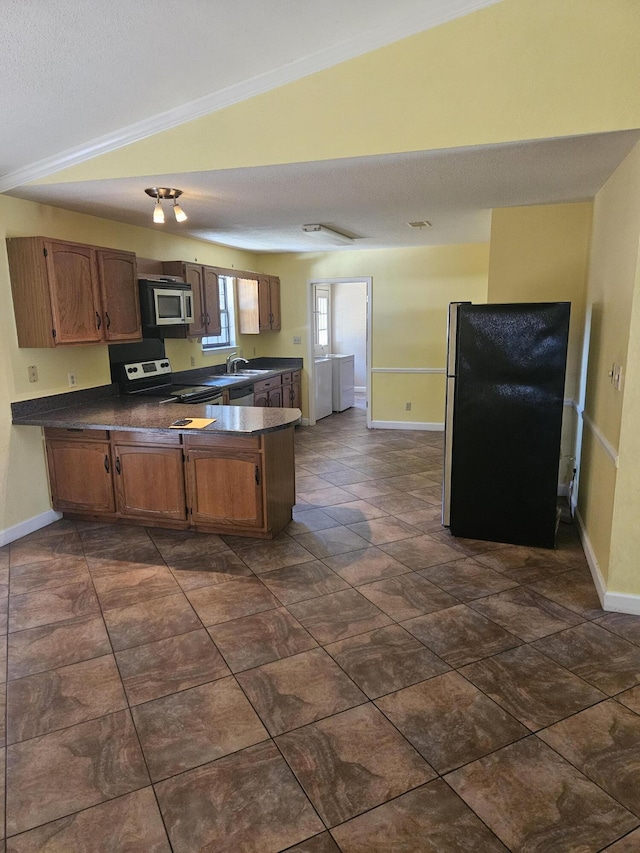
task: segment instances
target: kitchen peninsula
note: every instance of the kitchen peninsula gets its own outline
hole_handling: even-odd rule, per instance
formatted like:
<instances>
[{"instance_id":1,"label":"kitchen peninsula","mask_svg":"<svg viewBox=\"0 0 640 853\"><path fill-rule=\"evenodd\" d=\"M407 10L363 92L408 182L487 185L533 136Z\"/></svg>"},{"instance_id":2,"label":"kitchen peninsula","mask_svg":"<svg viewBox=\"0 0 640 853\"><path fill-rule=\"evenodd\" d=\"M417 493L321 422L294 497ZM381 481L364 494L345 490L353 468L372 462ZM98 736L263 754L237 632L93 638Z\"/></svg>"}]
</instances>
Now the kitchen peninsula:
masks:
<instances>
[{"instance_id":1,"label":"kitchen peninsula","mask_svg":"<svg viewBox=\"0 0 640 853\"><path fill-rule=\"evenodd\" d=\"M302 418L299 409L218 406L202 404L161 403L147 398L141 400L107 394L68 405L56 408L50 397L13 405L13 425L44 427L52 506L71 519L147 525L273 539L290 520L295 497L293 428ZM204 429L172 428L175 421L201 418L214 420Z\"/></svg>"}]
</instances>

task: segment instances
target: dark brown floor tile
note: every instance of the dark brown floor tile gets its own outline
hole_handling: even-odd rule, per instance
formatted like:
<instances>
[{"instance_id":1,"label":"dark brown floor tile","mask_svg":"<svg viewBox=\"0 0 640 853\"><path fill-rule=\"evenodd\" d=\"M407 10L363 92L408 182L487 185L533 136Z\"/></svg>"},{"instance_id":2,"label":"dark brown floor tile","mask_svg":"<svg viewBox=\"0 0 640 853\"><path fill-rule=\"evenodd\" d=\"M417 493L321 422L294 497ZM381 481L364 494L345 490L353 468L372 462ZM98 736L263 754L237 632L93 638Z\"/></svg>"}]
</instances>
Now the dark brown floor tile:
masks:
<instances>
[{"instance_id":1,"label":"dark brown floor tile","mask_svg":"<svg viewBox=\"0 0 640 853\"><path fill-rule=\"evenodd\" d=\"M385 578L407 573L412 570L375 546L368 548L330 557L324 558L323 562L350 584L356 586Z\"/></svg>"},{"instance_id":2,"label":"dark brown floor tile","mask_svg":"<svg viewBox=\"0 0 640 853\"><path fill-rule=\"evenodd\" d=\"M152 788L148 787L133 792L13 837L8 842L8 853L94 853L172 853Z\"/></svg>"},{"instance_id":3,"label":"dark brown floor tile","mask_svg":"<svg viewBox=\"0 0 640 853\"><path fill-rule=\"evenodd\" d=\"M317 558L329 557L354 551L367 547L369 543L348 528L343 526L336 527L296 536L296 540Z\"/></svg>"},{"instance_id":4,"label":"dark brown floor tile","mask_svg":"<svg viewBox=\"0 0 640 853\"><path fill-rule=\"evenodd\" d=\"M252 570L255 574L259 574L288 566L296 565L315 560L314 556L296 540L286 534L280 534L276 539L257 542L253 539L250 543L245 537L241 545L234 545L233 548L242 559Z\"/></svg>"},{"instance_id":5,"label":"dark brown floor tile","mask_svg":"<svg viewBox=\"0 0 640 853\"><path fill-rule=\"evenodd\" d=\"M375 518L369 521L365 521L349 524L349 529L365 539L370 543L374 545L380 545L402 540L421 535L421 531L401 521L397 518L393 516L385 516L382 518Z\"/></svg>"},{"instance_id":6,"label":"dark brown floor tile","mask_svg":"<svg viewBox=\"0 0 640 853\"><path fill-rule=\"evenodd\" d=\"M111 653L111 647L102 616L88 616L22 631L8 635L8 679L20 678L38 672L63 666L82 660L94 658Z\"/></svg>"},{"instance_id":7,"label":"dark brown floor tile","mask_svg":"<svg viewBox=\"0 0 640 853\"><path fill-rule=\"evenodd\" d=\"M267 739L269 735L234 678L224 678L216 682L193 688L137 706L131 710L152 780L157 781L209 762Z\"/></svg>"},{"instance_id":8,"label":"dark brown floor tile","mask_svg":"<svg viewBox=\"0 0 640 853\"><path fill-rule=\"evenodd\" d=\"M175 853L205 850L215 853L226 851L261 851L275 853L319 833L324 828L274 744L270 742L251 747L160 783L156 787L162 813Z\"/></svg>"},{"instance_id":9,"label":"dark brown floor tile","mask_svg":"<svg viewBox=\"0 0 640 853\"><path fill-rule=\"evenodd\" d=\"M597 619L593 622L611 632L618 635L635 644L640 646L640 616L620 613L608 613Z\"/></svg>"},{"instance_id":10,"label":"dark brown floor tile","mask_svg":"<svg viewBox=\"0 0 640 853\"><path fill-rule=\"evenodd\" d=\"M459 605L409 620L403 623L404 627L451 666L455 668L522 644L520 640L497 625L464 605Z\"/></svg>"},{"instance_id":11,"label":"dark brown floor tile","mask_svg":"<svg viewBox=\"0 0 640 853\"><path fill-rule=\"evenodd\" d=\"M242 578L187 592L187 596L202 621L205 625L211 625L270 609L278 607L280 603L269 591L263 583L256 577Z\"/></svg>"},{"instance_id":12,"label":"dark brown floor tile","mask_svg":"<svg viewBox=\"0 0 640 853\"><path fill-rule=\"evenodd\" d=\"M71 534L77 534L79 531L78 523L62 518L37 530L21 538L22 542L42 539L51 536L55 536Z\"/></svg>"},{"instance_id":13,"label":"dark brown floor tile","mask_svg":"<svg viewBox=\"0 0 640 853\"><path fill-rule=\"evenodd\" d=\"M305 492L328 487L334 485L320 475L307 472L308 473L297 476L296 474L296 490L299 492ZM342 465L340 470L344 469Z\"/></svg>"},{"instance_id":14,"label":"dark brown floor tile","mask_svg":"<svg viewBox=\"0 0 640 853\"><path fill-rule=\"evenodd\" d=\"M104 616L114 650L120 650L192 631L201 627L201 623L185 595L181 593L153 599L125 607L105 611Z\"/></svg>"},{"instance_id":15,"label":"dark brown floor tile","mask_svg":"<svg viewBox=\"0 0 640 853\"><path fill-rule=\"evenodd\" d=\"M285 532L292 536L296 534L301 534L329 528L339 526L340 522L329 516L324 510L311 508L306 510L294 508L292 521L285 527Z\"/></svg>"},{"instance_id":16,"label":"dark brown floor tile","mask_svg":"<svg viewBox=\"0 0 640 853\"><path fill-rule=\"evenodd\" d=\"M340 850L328 832L324 832L294 847L288 849L287 853L340 853Z\"/></svg>"},{"instance_id":17,"label":"dark brown floor tile","mask_svg":"<svg viewBox=\"0 0 640 853\"><path fill-rule=\"evenodd\" d=\"M0 825L3 838L6 834L6 794L7 788L6 777L7 755L7 751L4 747L0 749ZM0 843L0 850L4 850L4 839Z\"/></svg>"},{"instance_id":18,"label":"dark brown floor tile","mask_svg":"<svg viewBox=\"0 0 640 853\"><path fill-rule=\"evenodd\" d=\"M282 568L261 575L261 580L270 591L285 605L350 588L349 584L319 560L295 566Z\"/></svg>"},{"instance_id":19,"label":"dark brown floor tile","mask_svg":"<svg viewBox=\"0 0 640 853\"><path fill-rule=\"evenodd\" d=\"M4 746L6 743L6 721L7 711L6 713L7 705L7 684L4 683L0 685L0 746ZM3 825L0 820L0 829Z\"/></svg>"},{"instance_id":20,"label":"dark brown floor tile","mask_svg":"<svg viewBox=\"0 0 640 853\"><path fill-rule=\"evenodd\" d=\"M529 737L449 774L445 779L510 850L534 853L555 850L570 853L594 853L637 825L637 819L568 763L535 737Z\"/></svg>"},{"instance_id":21,"label":"dark brown floor tile","mask_svg":"<svg viewBox=\"0 0 640 853\"><path fill-rule=\"evenodd\" d=\"M257 711L272 736L294 729L365 702L365 696L323 649L314 649L309 651L237 674L237 679Z\"/></svg>"},{"instance_id":22,"label":"dark brown floor tile","mask_svg":"<svg viewBox=\"0 0 640 853\"><path fill-rule=\"evenodd\" d=\"M9 604L9 632L18 631L71 619L75 617L100 614L100 609L93 585L90 581L65 585L50 589L18 596L12 597Z\"/></svg>"},{"instance_id":23,"label":"dark brown floor tile","mask_svg":"<svg viewBox=\"0 0 640 853\"><path fill-rule=\"evenodd\" d=\"M460 670L461 674L533 731L550 725L604 699L604 694L529 646L522 646L469 665Z\"/></svg>"},{"instance_id":24,"label":"dark brown floor tile","mask_svg":"<svg viewBox=\"0 0 640 853\"><path fill-rule=\"evenodd\" d=\"M640 848L640 829L637 829L612 845L604 848L603 853L636 853Z\"/></svg>"},{"instance_id":25,"label":"dark brown floor tile","mask_svg":"<svg viewBox=\"0 0 640 853\"><path fill-rule=\"evenodd\" d=\"M180 586L185 592L204 587L214 585L242 577L252 577L253 573L239 556L229 549L180 561L173 561L170 567L174 577Z\"/></svg>"},{"instance_id":26,"label":"dark brown floor tile","mask_svg":"<svg viewBox=\"0 0 640 853\"><path fill-rule=\"evenodd\" d=\"M9 544L4 546L0 547L0 570L4 571L9 568L10 554L10 548Z\"/></svg>"},{"instance_id":27,"label":"dark brown floor tile","mask_svg":"<svg viewBox=\"0 0 640 853\"><path fill-rule=\"evenodd\" d=\"M10 562L11 568L34 563L57 559L80 558L84 557L81 539L75 532L64 536L53 536L34 539L23 538L13 542L9 545Z\"/></svg>"},{"instance_id":28,"label":"dark brown floor tile","mask_svg":"<svg viewBox=\"0 0 640 853\"><path fill-rule=\"evenodd\" d=\"M426 568L460 559L460 553L449 546L443 544L432 538L430 534L425 534L380 546L384 551L414 570Z\"/></svg>"},{"instance_id":29,"label":"dark brown floor tile","mask_svg":"<svg viewBox=\"0 0 640 853\"><path fill-rule=\"evenodd\" d=\"M355 484L349 484L345 489L356 497L371 502L370 498L381 497L387 495L394 495L399 498L404 494L381 479L362 482ZM348 496L347 501L353 498ZM387 509L384 509L385 512L391 512Z\"/></svg>"},{"instance_id":30,"label":"dark brown floor tile","mask_svg":"<svg viewBox=\"0 0 640 853\"><path fill-rule=\"evenodd\" d=\"M437 485L436 483L424 474L406 474L385 479L387 483L397 489L404 492L408 492Z\"/></svg>"},{"instance_id":31,"label":"dark brown floor tile","mask_svg":"<svg viewBox=\"0 0 640 853\"><path fill-rule=\"evenodd\" d=\"M327 827L334 826L434 778L434 772L428 765L376 708L368 703L276 738L278 745Z\"/></svg>"},{"instance_id":32,"label":"dark brown floor tile","mask_svg":"<svg viewBox=\"0 0 640 853\"><path fill-rule=\"evenodd\" d=\"M338 486L327 486L326 488L311 490L313 491L297 491L296 497L301 500L311 508L324 508L330 506L348 502L353 499L352 493Z\"/></svg>"},{"instance_id":33,"label":"dark brown floor tile","mask_svg":"<svg viewBox=\"0 0 640 853\"><path fill-rule=\"evenodd\" d=\"M344 525L351 525L382 517L386 515L384 511L363 500L353 500L347 503L327 507L323 512L338 523Z\"/></svg>"},{"instance_id":34,"label":"dark brown floor tile","mask_svg":"<svg viewBox=\"0 0 640 853\"><path fill-rule=\"evenodd\" d=\"M527 735L528 730L459 674L455 672L449 672L379 699L375 703L438 773L442 774L481 757Z\"/></svg>"},{"instance_id":35,"label":"dark brown floor tile","mask_svg":"<svg viewBox=\"0 0 640 853\"><path fill-rule=\"evenodd\" d=\"M435 505L425 504L423 509L404 512L395 512L394 515L404 522L424 533L438 532L441 528L441 508Z\"/></svg>"},{"instance_id":36,"label":"dark brown floor tile","mask_svg":"<svg viewBox=\"0 0 640 853\"><path fill-rule=\"evenodd\" d=\"M519 585L502 574L482 565L472 558L466 558L430 568L421 570L420 574L460 600L465 602L498 593Z\"/></svg>"},{"instance_id":37,"label":"dark brown floor tile","mask_svg":"<svg viewBox=\"0 0 640 853\"><path fill-rule=\"evenodd\" d=\"M11 743L24 740L121 710L128 706L116 664L112 654L92 659L9 682L7 702L7 741Z\"/></svg>"},{"instance_id":38,"label":"dark brown floor tile","mask_svg":"<svg viewBox=\"0 0 640 853\"><path fill-rule=\"evenodd\" d=\"M73 583L90 581L90 576L86 561L83 556L71 557L64 556L41 562L17 566L11 569L11 596L40 591L45 589Z\"/></svg>"},{"instance_id":39,"label":"dark brown floor tile","mask_svg":"<svg viewBox=\"0 0 640 853\"><path fill-rule=\"evenodd\" d=\"M345 466L341 470L323 473L323 476L328 482L334 485L342 487L347 486L351 484L365 482L374 479L378 473L377 469L370 473Z\"/></svg>"},{"instance_id":40,"label":"dark brown floor tile","mask_svg":"<svg viewBox=\"0 0 640 853\"><path fill-rule=\"evenodd\" d=\"M94 583L101 607L105 611L112 609L124 607L151 599L165 596L181 591L169 569L165 567L142 567L134 570L94 579Z\"/></svg>"},{"instance_id":41,"label":"dark brown floor tile","mask_svg":"<svg viewBox=\"0 0 640 853\"><path fill-rule=\"evenodd\" d=\"M473 601L470 606L524 641L531 642L580 623L583 618L523 586L518 588Z\"/></svg>"},{"instance_id":42,"label":"dark brown floor tile","mask_svg":"<svg viewBox=\"0 0 640 853\"><path fill-rule=\"evenodd\" d=\"M433 485L435 486L417 489L413 489L408 492L408 496L413 496L418 498L424 502L440 507L442 500L442 485Z\"/></svg>"},{"instance_id":43,"label":"dark brown floor tile","mask_svg":"<svg viewBox=\"0 0 640 853\"><path fill-rule=\"evenodd\" d=\"M366 500L389 514L399 516L409 512L424 509L428 504L420 498L395 490L393 492L376 496L367 496Z\"/></svg>"},{"instance_id":44,"label":"dark brown floor tile","mask_svg":"<svg viewBox=\"0 0 640 853\"><path fill-rule=\"evenodd\" d=\"M537 648L588 682L609 695L613 695L640 683L640 648L596 625L591 623L585 623L576 627L540 641L535 644Z\"/></svg>"},{"instance_id":45,"label":"dark brown floor tile","mask_svg":"<svg viewBox=\"0 0 640 853\"><path fill-rule=\"evenodd\" d=\"M7 834L12 835L149 785L149 779L129 711L120 711L110 715L7 747Z\"/></svg>"},{"instance_id":46,"label":"dark brown floor tile","mask_svg":"<svg viewBox=\"0 0 640 853\"><path fill-rule=\"evenodd\" d=\"M380 806L333 829L332 833L338 842L343 853L432 853L508 853L506 849L452 790L442 780L438 779Z\"/></svg>"},{"instance_id":47,"label":"dark brown floor tile","mask_svg":"<svg viewBox=\"0 0 640 853\"><path fill-rule=\"evenodd\" d=\"M376 698L432 677L448 670L448 666L401 627L394 625L350 638L328 645L326 650L370 698Z\"/></svg>"},{"instance_id":48,"label":"dark brown floor tile","mask_svg":"<svg viewBox=\"0 0 640 853\"><path fill-rule=\"evenodd\" d=\"M224 551L227 547L219 535L213 534L198 533L186 530L173 530L154 528L149 528L147 531L153 542L168 566L173 567L176 562L181 562L188 559L197 559L220 551Z\"/></svg>"},{"instance_id":49,"label":"dark brown floor tile","mask_svg":"<svg viewBox=\"0 0 640 853\"><path fill-rule=\"evenodd\" d=\"M508 546L503 548L490 551L477 556L479 562L488 567L501 572L518 583L529 583L567 570L567 565L558 559L555 551L544 549L538 549L521 546Z\"/></svg>"},{"instance_id":50,"label":"dark brown floor tile","mask_svg":"<svg viewBox=\"0 0 640 853\"><path fill-rule=\"evenodd\" d=\"M445 592L417 573L411 572L395 577L389 578L359 587L359 592L394 619L398 621L407 620L421 615L457 605L458 601L449 594Z\"/></svg>"},{"instance_id":51,"label":"dark brown floor tile","mask_svg":"<svg viewBox=\"0 0 640 853\"><path fill-rule=\"evenodd\" d=\"M150 572L154 570L166 571L167 567L156 550L152 560L121 559L98 557L88 555L86 559L91 575L94 580L105 579L116 575L129 573L135 571L146 570Z\"/></svg>"},{"instance_id":52,"label":"dark brown floor tile","mask_svg":"<svg viewBox=\"0 0 640 853\"><path fill-rule=\"evenodd\" d=\"M590 575L577 570L572 570L529 584L530 588L547 598L587 619L594 619L604 615L593 581Z\"/></svg>"},{"instance_id":53,"label":"dark brown floor tile","mask_svg":"<svg viewBox=\"0 0 640 853\"><path fill-rule=\"evenodd\" d=\"M616 700L620 702L625 706L629 708L636 713L640 715L640 686L638 686L618 694L615 696Z\"/></svg>"},{"instance_id":54,"label":"dark brown floor tile","mask_svg":"<svg viewBox=\"0 0 640 853\"><path fill-rule=\"evenodd\" d=\"M144 528L133 526L109 526L86 530L81 530L80 535L84 552L87 558L98 558L104 560L118 560L157 564L161 562L160 553Z\"/></svg>"},{"instance_id":55,"label":"dark brown floor tile","mask_svg":"<svg viewBox=\"0 0 640 853\"><path fill-rule=\"evenodd\" d=\"M317 646L316 641L310 635L285 608L278 608L209 627L209 633L224 657L232 672L237 672L252 668L306 651Z\"/></svg>"},{"instance_id":56,"label":"dark brown floor tile","mask_svg":"<svg viewBox=\"0 0 640 853\"><path fill-rule=\"evenodd\" d=\"M230 674L220 654L205 629L196 631L125 650L116 653L116 659L130 704L135 705L223 677Z\"/></svg>"},{"instance_id":57,"label":"dark brown floor tile","mask_svg":"<svg viewBox=\"0 0 640 853\"><path fill-rule=\"evenodd\" d=\"M634 814L640 815L640 788L638 781L640 774L640 717L613 700L609 700L579 713L539 733L539 737Z\"/></svg>"},{"instance_id":58,"label":"dark brown floor tile","mask_svg":"<svg viewBox=\"0 0 640 853\"><path fill-rule=\"evenodd\" d=\"M290 605L288 609L320 644L332 642L390 624L392 620L354 589L350 589Z\"/></svg>"}]
</instances>

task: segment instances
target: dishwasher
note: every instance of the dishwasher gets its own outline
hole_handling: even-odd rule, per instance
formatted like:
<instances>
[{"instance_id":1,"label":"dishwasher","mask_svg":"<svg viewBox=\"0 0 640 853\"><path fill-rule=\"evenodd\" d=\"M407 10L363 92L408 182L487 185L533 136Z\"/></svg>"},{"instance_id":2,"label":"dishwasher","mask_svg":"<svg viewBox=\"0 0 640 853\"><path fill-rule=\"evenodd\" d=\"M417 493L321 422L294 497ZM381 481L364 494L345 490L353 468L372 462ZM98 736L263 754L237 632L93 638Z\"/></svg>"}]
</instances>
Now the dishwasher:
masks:
<instances>
[{"instance_id":1,"label":"dishwasher","mask_svg":"<svg viewBox=\"0 0 640 853\"><path fill-rule=\"evenodd\" d=\"M229 405L234 406L254 406L254 401L253 384L244 386L229 388Z\"/></svg>"}]
</instances>

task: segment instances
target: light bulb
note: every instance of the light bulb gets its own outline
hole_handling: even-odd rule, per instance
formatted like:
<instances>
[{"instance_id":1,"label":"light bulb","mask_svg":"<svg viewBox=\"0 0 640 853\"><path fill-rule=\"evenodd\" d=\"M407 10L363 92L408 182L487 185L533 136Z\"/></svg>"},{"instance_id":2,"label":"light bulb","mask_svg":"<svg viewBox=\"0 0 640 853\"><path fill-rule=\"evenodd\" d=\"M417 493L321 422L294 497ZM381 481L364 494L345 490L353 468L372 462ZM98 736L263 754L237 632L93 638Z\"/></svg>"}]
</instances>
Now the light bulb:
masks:
<instances>
[{"instance_id":1,"label":"light bulb","mask_svg":"<svg viewBox=\"0 0 640 853\"><path fill-rule=\"evenodd\" d=\"M187 220L187 216L182 209L179 204L175 200L173 207L175 218L177 222L182 222Z\"/></svg>"},{"instance_id":2,"label":"light bulb","mask_svg":"<svg viewBox=\"0 0 640 853\"><path fill-rule=\"evenodd\" d=\"M164 213L159 196L154 207L153 218L153 222L160 224L164 223L165 219Z\"/></svg>"}]
</instances>

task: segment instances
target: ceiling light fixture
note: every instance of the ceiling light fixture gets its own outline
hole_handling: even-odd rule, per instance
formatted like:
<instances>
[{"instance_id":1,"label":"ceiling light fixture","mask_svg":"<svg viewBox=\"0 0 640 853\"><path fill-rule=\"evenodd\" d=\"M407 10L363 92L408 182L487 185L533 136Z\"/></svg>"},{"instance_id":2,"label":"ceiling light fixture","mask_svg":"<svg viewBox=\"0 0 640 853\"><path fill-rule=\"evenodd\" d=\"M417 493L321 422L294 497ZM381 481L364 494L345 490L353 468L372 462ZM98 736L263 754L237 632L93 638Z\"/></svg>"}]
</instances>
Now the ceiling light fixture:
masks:
<instances>
[{"instance_id":1,"label":"ceiling light fixture","mask_svg":"<svg viewBox=\"0 0 640 853\"><path fill-rule=\"evenodd\" d=\"M302 226L303 232L321 241L335 245L339 245L350 244L354 242L354 238L326 226L319 224L308 224Z\"/></svg>"},{"instance_id":2,"label":"ceiling light fixture","mask_svg":"<svg viewBox=\"0 0 640 853\"><path fill-rule=\"evenodd\" d=\"M154 206L153 219L154 223L162 224L165 220L164 211L162 207L161 201L166 199L174 201L173 208L175 218L177 222L183 222L188 218L176 200L182 195L182 191L176 188L156 187L145 189L145 193L149 196L157 200Z\"/></svg>"},{"instance_id":3,"label":"ceiling light fixture","mask_svg":"<svg viewBox=\"0 0 640 853\"><path fill-rule=\"evenodd\" d=\"M414 228L421 229L425 227L431 227L431 222L424 220L419 221L415 221L407 223L409 227Z\"/></svg>"}]
</instances>

